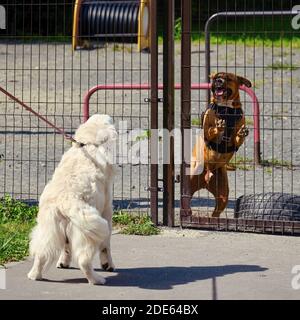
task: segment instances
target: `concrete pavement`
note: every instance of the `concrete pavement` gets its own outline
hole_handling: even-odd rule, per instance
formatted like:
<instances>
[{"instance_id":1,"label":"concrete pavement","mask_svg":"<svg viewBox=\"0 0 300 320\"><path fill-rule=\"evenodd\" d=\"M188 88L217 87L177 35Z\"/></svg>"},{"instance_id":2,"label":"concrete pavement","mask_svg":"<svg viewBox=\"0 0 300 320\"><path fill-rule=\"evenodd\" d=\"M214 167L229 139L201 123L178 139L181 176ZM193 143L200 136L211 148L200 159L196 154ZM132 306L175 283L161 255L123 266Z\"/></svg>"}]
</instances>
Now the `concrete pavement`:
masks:
<instances>
[{"instance_id":1,"label":"concrete pavement","mask_svg":"<svg viewBox=\"0 0 300 320\"><path fill-rule=\"evenodd\" d=\"M6 271L7 281L7 290L0 290L0 299L97 299L101 300L120 299L231 299L300 299L300 290L293 289L291 283L293 278L292 269L294 265L300 265L300 238L292 237L235 233L195 231L183 230L165 230L162 235L149 237L131 236L116 234L112 235L112 246L114 261L117 268L116 272L110 273L97 269L107 280L105 286L94 286L88 285L81 272L73 263L72 269L64 270L56 269L54 264L44 276L47 280L35 282L28 280L26 275L31 266L31 261L9 264ZM300 283L298 279L294 277L294 283ZM98 268L99 264L95 259L95 267Z\"/></svg>"}]
</instances>

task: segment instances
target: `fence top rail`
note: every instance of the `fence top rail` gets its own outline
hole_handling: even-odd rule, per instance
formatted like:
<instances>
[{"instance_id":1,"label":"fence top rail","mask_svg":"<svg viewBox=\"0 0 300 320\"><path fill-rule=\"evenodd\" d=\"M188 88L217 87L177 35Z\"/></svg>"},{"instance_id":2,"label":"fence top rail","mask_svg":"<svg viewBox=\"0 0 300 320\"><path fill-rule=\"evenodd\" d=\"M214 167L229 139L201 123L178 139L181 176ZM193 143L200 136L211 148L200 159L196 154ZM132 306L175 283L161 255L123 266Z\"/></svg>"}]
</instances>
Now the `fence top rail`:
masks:
<instances>
[{"instance_id":1,"label":"fence top rail","mask_svg":"<svg viewBox=\"0 0 300 320\"><path fill-rule=\"evenodd\" d=\"M214 14L209 17L205 24L205 32L209 32L210 23L214 20L219 17L225 17L244 16L248 17L259 16L275 16L290 15L294 15L298 13L298 11L296 10L289 11L283 10L284 11L279 11L275 10L277 11L228 11L218 12Z\"/></svg>"},{"instance_id":2,"label":"fence top rail","mask_svg":"<svg viewBox=\"0 0 300 320\"><path fill-rule=\"evenodd\" d=\"M210 69L210 26L213 21L219 17L238 17L236 16L242 17L242 16L246 17L261 16L259 17L268 16L281 16L286 15L284 16L298 14L297 10L288 11L282 10L283 11L279 11L275 10L277 11L227 11L229 12L224 11L218 12L210 16L207 20L205 24L204 30L205 38L205 76L207 80L208 81L209 81ZM208 102L210 99L210 91L209 93L208 91L207 96Z\"/></svg>"}]
</instances>

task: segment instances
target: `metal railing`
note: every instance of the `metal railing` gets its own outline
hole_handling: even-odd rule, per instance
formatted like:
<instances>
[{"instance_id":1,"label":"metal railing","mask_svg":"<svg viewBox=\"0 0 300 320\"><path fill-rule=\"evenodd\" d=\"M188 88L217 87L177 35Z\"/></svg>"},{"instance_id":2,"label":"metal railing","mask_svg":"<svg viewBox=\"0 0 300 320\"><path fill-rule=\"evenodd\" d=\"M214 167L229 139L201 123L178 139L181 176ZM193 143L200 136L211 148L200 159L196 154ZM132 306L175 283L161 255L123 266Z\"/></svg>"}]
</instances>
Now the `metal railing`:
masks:
<instances>
[{"instance_id":1,"label":"metal railing","mask_svg":"<svg viewBox=\"0 0 300 320\"><path fill-rule=\"evenodd\" d=\"M208 20L206 21L204 30L205 38L205 72L206 80L209 81L210 79L211 68L210 67L210 29L211 23L220 17L231 17L229 18L239 17L268 16L294 15L296 13L292 11L235 11L231 11L225 12L227 11L223 12L219 12L214 14L210 16ZM210 101L210 92L208 92L208 101Z\"/></svg>"},{"instance_id":2,"label":"metal railing","mask_svg":"<svg viewBox=\"0 0 300 320\"><path fill-rule=\"evenodd\" d=\"M151 86L148 84L109 84L107 85L98 85L91 88L87 91L84 97L83 106L83 118L85 122L89 117L89 102L91 97L96 91L103 90L150 90ZM252 101L253 120L254 140L254 155L255 163L258 164L260 163L260 152L259 154L260 146L260 124L259 117L260 113L258 100L253 90L243 85L239 88L248 94ZM208 83L196 83L191 85L191 90L210 90L212 84ZM177 91L181 89L181 85L176 83L174 87ZM163 85L159 83L158 87L159 91L163 89Z\"/></svg>"}]
</instances>

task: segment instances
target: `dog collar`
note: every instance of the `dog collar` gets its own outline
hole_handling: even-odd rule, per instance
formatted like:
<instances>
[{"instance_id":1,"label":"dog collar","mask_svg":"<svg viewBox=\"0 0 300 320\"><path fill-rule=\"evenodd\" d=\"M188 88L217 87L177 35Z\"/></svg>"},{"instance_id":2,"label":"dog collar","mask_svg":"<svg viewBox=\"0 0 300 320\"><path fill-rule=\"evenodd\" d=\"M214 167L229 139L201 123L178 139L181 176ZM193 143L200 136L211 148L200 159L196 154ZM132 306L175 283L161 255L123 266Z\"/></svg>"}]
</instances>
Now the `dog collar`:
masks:
<instances>
[{"instance_id":1,"label":"dog collar","mask_svg":"<svg viewBox=\"0 0 300 320\"><path fill-rule=\"evenodd\" d=\"M214 102L216 105L221 106L234 108L233 104L234 100L228 100L224 103L220 103Z\"/></svg>"},{"instance_id":2,"label":"dog collar","mask_svg":"<svg viewBox=\"0 0 300 320\"><path fill-rule=\"evenodd\" d=\"M77 146L80 148L84 147L86 144L78 142L76 142Z\"/></svg>"},{"instance_id":3,"label":"dog collar","mask_svg":"<svg viewBox=\"0 0 300 320\"><path fill-rule=\"evenodd\" d=\"M108 141L108 138L107 138L102 141L103 142L99 144L89 143L82 143L75 140L75 143L77 147L82 148L85 146L92 145L96 147L99 147L104 144Z\"/></svg>"},{"instance_id":4,"label":"dog collar","mask_svg":"<svg viewBox=\"0 0 300 320\"><path fill-rule=\"evenodd\" d=\"M76 142L77 147L82 148L85 146L92 145L92 146L99 147L100 145L101 144L97 145L99 144L86 143Z\"/></svg>"}]
</instances>

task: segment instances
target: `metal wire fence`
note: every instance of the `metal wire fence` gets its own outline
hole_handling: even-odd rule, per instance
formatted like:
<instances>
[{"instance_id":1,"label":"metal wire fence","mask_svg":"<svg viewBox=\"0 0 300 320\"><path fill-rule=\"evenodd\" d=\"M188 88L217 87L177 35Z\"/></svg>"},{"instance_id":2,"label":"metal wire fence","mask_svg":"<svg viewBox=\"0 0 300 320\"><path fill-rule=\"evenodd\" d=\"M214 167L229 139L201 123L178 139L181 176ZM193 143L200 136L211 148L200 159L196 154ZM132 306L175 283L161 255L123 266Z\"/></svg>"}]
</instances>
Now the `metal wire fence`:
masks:
<instances>
[{"instance_id":1,"label":"metal wire fence","mask_svg":"<svg viewBox=\"0 0 300 320\"><path fill-rule=\"evenodd\" d=\"M300 193L299 174L299 155L300 143L298 138L299 134L299 81L300 77L299 32L293 23L298 18L291 14L296 3L295 1L263 1L257 2L239 1L210 1L207 5L202 2L192 1L193 12L199 12L205 7L206 17L202 20L194 15L192 24L191 67L192 82L207 82L207 68L212 72L230 72L244 77L252 81L252 87L259 101L260 111L261 165L255 164L253 145L253 124L251 102L245 93L240 92L242 105L250 133L245 142L234 157L230 164L236 167L236 171L228 171L230 195L228 205L222 217L232 218L236 199L243 195L275 193L296 195ZM193 215L207 217L212 213L215 203L214 198L207 190L203 189L193 196L192 203ZM199 127L201 115L208 104L207 92L192 92L191 105L191 119L192 127ZM205 42L204 25L206 21L210 21L210 49ZM244 13L249 10L248 16Z\"/></svg>"},{"instance_id":2,"label":"metal wire fence","mask_svg":"<svg viewBox=\"0 0 300 320\"><path fill-rule=\"evenodd\" d=\"M83 98L88 89L98 84L140 84L149 82L150 66L150 54L137 51L137 44L122 36L115 40L107 37L89 36L90 47L72 51L72 17L74 9L74 2L39 2L25 3L17 1L3 5L7 13L7 28L0 33L0 66L1 70L0 85L71 135L82 121ZM51 177L63 153L70 145L63 137L17 104L1 94L0 99L0 152L1 156L0 167L0 195L9 194L15 198L36 203L44 187ZM122 121L127 130L123 135L135 128L141 128L133 139L137 140L144 130L149 130L149 104L143 100L148 97L148 91L113 91L106 90L93 95L90 104L90 113L106 113L112 116L117 126ZM114 187L114 209L124 209L147 210L149 206L149 192L145 190L149 184L149 167L145 165L132 165L126 162L117 166L117 177Z\"/></svg>"},{"instance_id":3,"label":"metal wire fence","mask_svg":"<svg viewBox=\"0 0 300 320\"><path fill-rule=\"evenodd\" d=\"M254 154L253 127L251 99L241 91L241 100L250 134L232 161L237 170L228 172L230 193L228 205L223 216L232 217L236 199L243 195L272 192L287 193L294 195L300 194L299 174L300 156L300 143L298 138L300 127L299 95L300 77L299 33L296 16L279 14L284 11L292 11L297 2L293 0L269 1L255 1L217 0L213 1L192 1L191 23L191 83L207 83L208 54L210 72L225 71L249 78L260 104L261 166L255 163ZM2 4L6 11L6 28L0 31L0 85L28 104L58 126L72 134L83 119L83 98L89 88L99 84L150 84L151 66L150 53L138 51L136 36L118 35L114 38L110 32L100 36L93 25L96 34L87 36L77 35L80 43L77 50L72 51L72 18L77 2L54 1L49 3L16 1ZM0 197L7 193L18 199L36 202L64 152L69 146L62 136L5 96L0 94ZM133 142L149 138L151 106L149 100L150 90L100 90L93 95L90 102L90 113L110 113L122 134L127 134L134 129ZM114 204L116 209L129 209L139 211L150 210L150 192L146 190L150 184L151 173L149 164L131 163L122 163L117 166L117 176L114 187ZM176 1L175 15L174 82L181 83L182 54L180 41L182 35L181 2ZM199 129L201 115L208 103L206 90L191 90L191 126ZM207 217L214 207L214 197L206 190L201 190L191 201L193 212ZM158 53L158 82L163 83L163 44L159 39ZM180 127L181 119L180 91L175 91L175 127ZM175 221L179 224L180 194L180 183L175 186ZM210 29L210 49L205 42L205 23L215 14L220 12L226 13L211 20ZM275 11L275 15L226 15L227 11L241 13L256 10L260 12ZM161 33L165 11L163 5L159 3L158 28ZM163 109L160 103L157 115L159 128L163 126ZM163 166L159 165L159 185L163 180ZM175 171L169 174L180 175L180 165L175 165ZM137 1L126 1L134 4L135 9ZM85 33L91 28L86 24ZM163 92L159 90L159 97L163 97ZM104 1L108 6L112 6L108 1Z\"/></svg>"}]
</instances>

